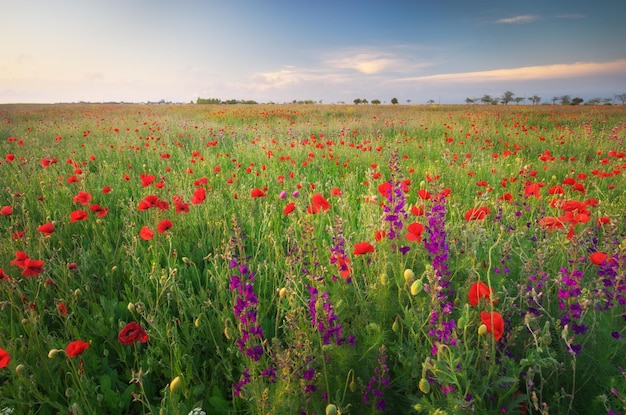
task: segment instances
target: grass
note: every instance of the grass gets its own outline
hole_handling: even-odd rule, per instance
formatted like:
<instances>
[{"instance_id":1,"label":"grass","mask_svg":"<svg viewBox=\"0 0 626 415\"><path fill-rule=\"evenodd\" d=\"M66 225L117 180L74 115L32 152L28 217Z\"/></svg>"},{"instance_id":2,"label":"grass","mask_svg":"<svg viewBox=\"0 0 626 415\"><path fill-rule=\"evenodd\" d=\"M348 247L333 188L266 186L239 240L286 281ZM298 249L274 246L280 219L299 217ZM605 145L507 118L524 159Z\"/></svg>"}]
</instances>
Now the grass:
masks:
<instances>
[{"instance_id":1,"label":"grass","mask_svg":"<svg viewBox=\"0 0 626 415\"><path fill-rule=\"evenodd\" d=\"M20 413L192 413L334 413L495 413L623 413L626 409L626 380L624 373L626 206L624 107L469 106L272 106L6 105L0 107L0 174L2 178L0 229L0 407ZM117 335L129 322L139 323L149 340L123 344ZM75 340L87 341L90 347L77 353L66 347ZM421 236L406 239L410 223L422 224ZM487 286L472 306L470 296L479 281ZM84 220L70 221L76 210L87 212ZM38 228L51 222L55 230L47 235ZM158 232L163 220L171 221L171 228ZM591 260L594 253L606 254L603 261ZM471 221L470 208L483 212ZM91 194L91 200L80 199L79 192ZM15 261L25 253L32 262ZM358 252L364 242L372 252Z\"/></svg>"}]
</instances>

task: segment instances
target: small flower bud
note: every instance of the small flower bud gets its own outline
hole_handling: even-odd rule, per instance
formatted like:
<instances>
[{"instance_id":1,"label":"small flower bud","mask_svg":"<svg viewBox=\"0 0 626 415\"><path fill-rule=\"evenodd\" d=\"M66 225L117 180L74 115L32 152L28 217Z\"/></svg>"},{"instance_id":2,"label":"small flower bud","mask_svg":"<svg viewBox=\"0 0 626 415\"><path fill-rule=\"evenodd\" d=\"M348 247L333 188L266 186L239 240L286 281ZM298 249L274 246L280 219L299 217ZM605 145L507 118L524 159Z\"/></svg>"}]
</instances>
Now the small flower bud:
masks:
<instances>
[{"instance_id":1,"label":"small flower bud","mask_svg":"<svg viewBox=\"0 0 626 415\"><path fill-rule=\"evenodd\" d=\"M421 279L419 280L414 281L410 288L411 295L415 296L416 295L421 291L423 287L423 283Z\"/></svg>"},{"instance_id":2,"label":"small flower bud","mask_svg":"<svg viewBox=\"0 0 626 415\"><path fill-rule=\"evenodd\" d=\"M481 324L478 329L478 334L482 336L486 334L487 332L487 326L485 324Z\"/></svg>"},{"instance_id":3,"label":"small flower bud","mask_svg":"<svg viewBox=\"0 0 626 415\"><path fill-rule=\"evenodd\" d=\"M279 289L278 294L279 294L279 298L283 298L285 297L287 293L287 288L285 287L283 287Z\"/></svg>"},{"instance_id":4,"label":"small flower bud","mask_svg":"<svg viewBox=\"0 0 626 415\"><path fill-rule=\"evenodd\" d=\"M171 382L169 386L169 389L171 393L175 393L178 389L179 390L182 385L182 380L180 376L176 376Z\"/></svg>"},{"instance_id":5,"label":"small flower bud","mask_svg":"<svg viewBox=\"0 0 626 415\"><path fill-rule=\"evenodd\" d=\"M386 273L382 273L380 276L380 281L381 285L386 286L388 283L388 278Z\"/></svg>"},{"instance_id":6,"label":"small flower bud","mask_svg":"<svg viewBox=\"0 0 626 415\"><path fill-rule=\"evenodd\" d=\"M127 306L128 311L132 313L134 313L136 310L135 304L131 302L129 302Z\"/></svg>"},{"instance_id":7,"label":"small flower bud","mask_svg":"<svg viewBox=\"0 0 626 415\"><path fill-rule=\"evenodd\" d=\"M419 382L419 388L422 393L427 394L430 392L430 385L427 379L423 378L421 378Z\"/></svg>"},{"instance_id":8,"label":"small flower bud","mask_svg":"<svg viewBox=\"0 0 626 415\"><path fill-rule=\"evenodd\" d=\"M15 369L16 374L21 376L25 376L26 374L26 366L22 364L18 364Z\"/></svg>"},{"instance_id":9,"label":"small flower bud","mask_svg":"<svg viewBox=\"0 0 626 415\"><path fill-rule=\"evenodd\" d=\"M415 275L413 271L410 269L406 269L404 272L404 279L407 284L412 284L414 280Z\"/></svg>"},{"instance_id":10,"label":"small flower bud","mask_svg":"<svg viewBox=\"0 0 626 415\"><path fill-rule=\"evenodd\" d=\"M327 415L337 415L338 411L337 406L333 404L329 404L326 406L325 413Z\"/></svg>"},{"instance_id":11,"label":"small flower bud","mask_svg":"<svg viewBox=\"0 0 626 415\"><path fill-rule=\"evenodd\" d=\"M52 359L53 358L59 353L59 349L51 349L48 354L48 358Z\"/></svg>"}]
</instances>

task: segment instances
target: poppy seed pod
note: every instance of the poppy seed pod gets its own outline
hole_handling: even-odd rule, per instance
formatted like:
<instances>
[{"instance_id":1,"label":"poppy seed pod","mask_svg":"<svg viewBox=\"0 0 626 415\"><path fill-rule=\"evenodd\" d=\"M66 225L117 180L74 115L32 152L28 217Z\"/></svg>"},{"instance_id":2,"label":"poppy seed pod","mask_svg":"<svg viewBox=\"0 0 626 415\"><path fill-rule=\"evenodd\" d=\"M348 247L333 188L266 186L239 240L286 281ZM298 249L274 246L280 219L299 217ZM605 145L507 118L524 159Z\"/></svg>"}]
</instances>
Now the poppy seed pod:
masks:
<instances>
[{"instance_id":1,"label":"poppy seed pod","mask_svg":"<svg viewBox=\"0 0 626 415\"><path fill-rule=\"evenodd\" d=\"M182 380L180 376L176 376L171 382L169 386L169 389L171 393L174 393L179 390L182 385Z\"/></svg>"},{"instance_id":2,"label":"poppy seed pod","mask_svg":"<svg viewBox=\"0 0 626 415\"><path fill-rule=\"evenodd\" d=\"M410 269L406 269L403 274L405 282L408 284L412 284L414 280L415 276L414 272Z\"/></svg>"}]
</instances>

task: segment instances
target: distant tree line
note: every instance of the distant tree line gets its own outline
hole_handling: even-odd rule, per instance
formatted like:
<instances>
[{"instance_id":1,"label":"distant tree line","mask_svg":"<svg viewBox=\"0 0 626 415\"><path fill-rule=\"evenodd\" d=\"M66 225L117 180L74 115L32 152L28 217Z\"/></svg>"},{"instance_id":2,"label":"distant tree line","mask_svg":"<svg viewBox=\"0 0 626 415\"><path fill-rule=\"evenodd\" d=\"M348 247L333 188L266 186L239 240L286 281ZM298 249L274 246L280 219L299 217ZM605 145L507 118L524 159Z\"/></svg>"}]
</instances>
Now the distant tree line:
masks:
<instances>
[{"instance_id":1,"label":"distant tree line","mask_svg":"<svg viewBox=\"0 0 626 415\"><path fill-rule=\"evenodd\" d=\"M217 98L209 98L209 99L197 97L196 104L204 105L209 104L257 104L259 103L253 100L238 100L234 99L226 100L222 101L221 99Z\"/></svg>"},{"instance_id":2,"label":"distant tree line","mask_svg":"<svg viewBox=\"0 0 626 415\"><path fill-rule=\"evenodd\" d=\"M466 103L469 104L479 103L490 105L495 105L500 104L506 105L510 103L514 103L518 104L522 103L525 99L529 101L534 105L540 104L542 98L537 95L525 98L523 97L516 97L514 93L510 91L506 91L499 97L493 97L487 94L480 98L466 98ZM623 106L626 102L626 93L614 95L614 98L593 98L588 100L585 104L588 105L609 105L613 103L613 100L620 101ZM584 100L579 97L572 98L570 95L564 95L560 96L555 96L551 98L552 105L560 104L561 105L578 105L583 104Z\"/></svg>"}]
</instances>

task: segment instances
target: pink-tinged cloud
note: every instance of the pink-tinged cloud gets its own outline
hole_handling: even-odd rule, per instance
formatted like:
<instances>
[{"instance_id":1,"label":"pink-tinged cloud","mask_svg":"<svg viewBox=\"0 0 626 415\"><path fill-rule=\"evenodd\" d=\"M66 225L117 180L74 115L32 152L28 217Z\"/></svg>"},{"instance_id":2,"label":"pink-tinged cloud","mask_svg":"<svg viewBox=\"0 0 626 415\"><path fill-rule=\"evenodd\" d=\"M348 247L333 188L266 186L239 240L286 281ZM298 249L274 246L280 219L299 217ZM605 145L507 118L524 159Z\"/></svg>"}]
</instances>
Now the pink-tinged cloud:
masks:
<instances>
[{"instance_id":1,"label":"pink-tinged cloud","mask_svg":"<svg viewBox=\"0 0 626 415\"><path fill-rule=\"evenodd\" d=\"M422 81L433 82L457 82L461 83L470 82L518 81L523 80L538 80L576 78L590 76L606 76L614 74L622 74L626 73L626 59L620 59L609 62L578 62L570 64L559 64L513 68L471 72L442 74L399 79L395 82L418 82Z\"/></svg>"}]
</instances>

